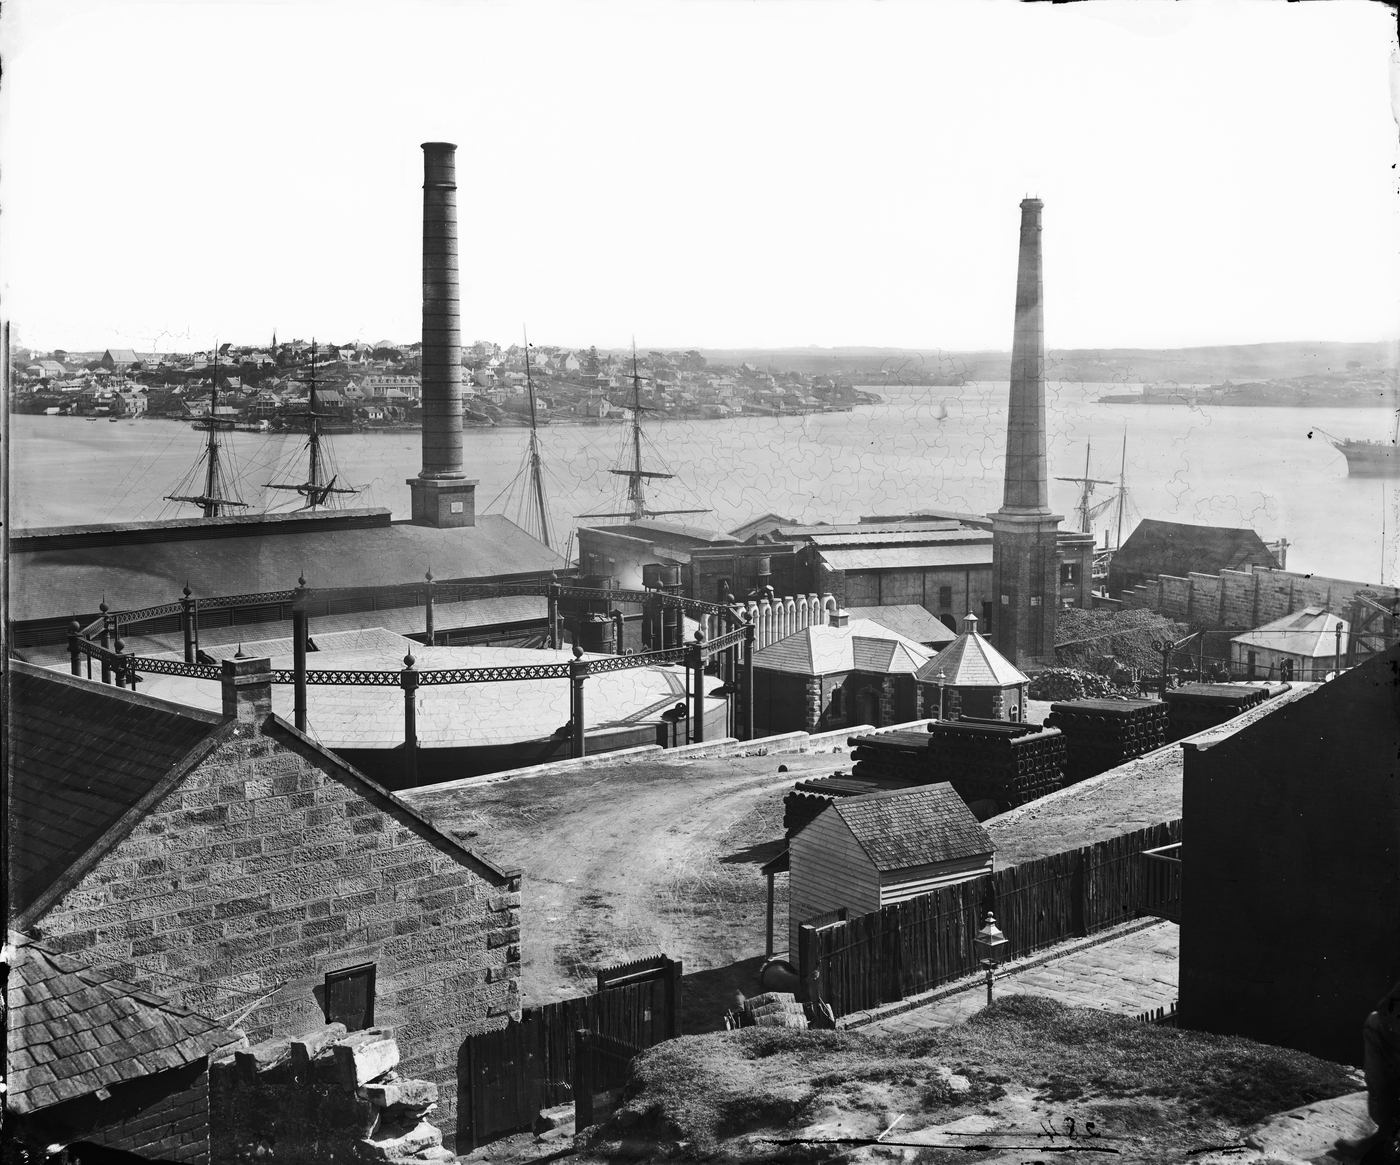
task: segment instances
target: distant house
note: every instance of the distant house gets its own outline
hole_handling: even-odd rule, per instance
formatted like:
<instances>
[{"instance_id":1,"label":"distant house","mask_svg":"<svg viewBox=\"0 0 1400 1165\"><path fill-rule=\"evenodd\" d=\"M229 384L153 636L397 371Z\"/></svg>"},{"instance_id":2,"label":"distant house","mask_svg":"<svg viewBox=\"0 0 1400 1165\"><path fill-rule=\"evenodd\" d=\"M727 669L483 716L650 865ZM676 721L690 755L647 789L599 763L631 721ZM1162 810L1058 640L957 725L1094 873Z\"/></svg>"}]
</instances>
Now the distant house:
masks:
<instances>
[{"instance_id":1,"label":"distant house","mask_svg":"<svg viewBox=\"0 0 1400 1165\"><path fill-rule=\"evenodd\" d=\"M1347 660L1349 623L1319 607L1310 607L1233 638L1230 647L1231 674L1251 679L1322 680L1337 667L1337 659Z\"/></svg>"},{"instance_id":2,"label":"distant house","mask_svg":"<svg viewBox=\"0 0 1400 1165\"><path fill-rule=\"evenodd\" d=\"M100 359L101 366L110 371L124 371L137 364L150 368L158 366L163 358L157 353L141 353L127 349L106 349Z\"/></svg>"},{"instance_id":3,"label":"distant house","mask_svg":"<svg viewBox=\"0 0 1400 1165\"><path fill-rule=\"evenodd\" d=\"M846 612L836 612L828 625L811 625L764 647L754 654L754 729L760 736L795 731L817 732L863 724L879 727L918 718L915 673L934 656L928 648L869 619L850 620Z\"/></svg>"},{"instance_id":4,"label":"distant house","mask_svg":"<svg viewBox=\"0 0 1400 1165\"><path fill-rule=\"evenodd\" d=\"M580 362L575 354L571 352L562 357L560 365L565 372L578 372L581 368Z\"/></svg>"},{"instance_id":5,"label":"distant house","mask_svg":"<svg viewBox=\"0 0 1400 1165\"><path fill-rule=\"evenodd\" d=\"M1113 557L1109 568L1108 593L1116 598L1125 590L1162 575L1185 578L1192 573L1217 574L1222 570L1243 571L1255 568L1274 569L1279 566L1275 556L1253 529L1205 526L1146 519L1141 521Z\"/></svg>"},{"instance_id":6,"label":"distant house","mask_svg":"<svg viewBox=\"0 0 1400 1165\"><path fill-rule=\"evenodd\" d=\"M802 925L843 909L853 917L992 872L994 845L990 837L949 783L939 783L906 790L895 790L835 799L790 840L789 959L796 962Z\"/></svg>"},{"instance_id":7,"label":"distant house","mask_svg":"<svg viewBox=\"0 0 1400 1165\"><path fill-rule=\"evenodd\" d=\"M30 368L37 368L38 373L42 378L57 379L67 375L67 371L63 364L56 360L45 359L38 361L36 365L31 365Z\"/></svg>"},{"instance_id":8,"label":"distant house","mask_svg":"<svg viewBox=\"0 0 1400 1165\"><path fill-rule=\"evenodd\" d=\"M740 542L750 542L781 527L795 525L792 519L769 512L730 530L730 535Z\"/></svg>"}]
</instances>

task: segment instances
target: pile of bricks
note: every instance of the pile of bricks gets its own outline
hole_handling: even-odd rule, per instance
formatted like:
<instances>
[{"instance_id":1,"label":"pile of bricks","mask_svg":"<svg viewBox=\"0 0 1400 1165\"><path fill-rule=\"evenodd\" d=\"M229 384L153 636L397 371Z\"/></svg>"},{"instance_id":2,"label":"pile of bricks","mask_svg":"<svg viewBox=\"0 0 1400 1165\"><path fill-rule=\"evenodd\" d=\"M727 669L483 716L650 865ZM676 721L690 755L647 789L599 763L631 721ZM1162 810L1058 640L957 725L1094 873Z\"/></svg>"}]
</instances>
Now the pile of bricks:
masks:
<instances>
[{"instance_id":1,"label":"pile of bricks","mask_svg":"<svg viewBox=\"0 0 1400 1165\"><path fill-rule=\"evenodd\" d=\"M1173 742L1227 721L1266 700L1270 694L1265 688L1228 684L1189 684L1166 692L1165 699L1168 710L1168 741Z\"/></svg>"},{"instance_id":2,"label":"pile of bricks","mask_svg":"<svg viewBox=\"0 0 1400 1165\"><path fill-rule=\"evenodd\" d=\"M783 823L786 835L790 839L814 819L833 799L908 787L924 782L900 779L879 778L861 774L857 766L857 772L850 776L839 772L830 777L809 779L797 782L785 798Z\"/></svg>"},{"instance_id":3,"label":"pile of bricks","mask_svg":"<svg viewBox=\"0 0 1400 1165\"><path fill-rule=\"evenodd\" d=\"M457 1161L457 1155L442 1145L442 1133L425 1118L437 1106L438 1088L433 1082L398 1077L399 1049L390 1029L372 1028L347 1034L343 1024L330 1024L298 1037L268 1040L213 1062L210 1067L210 1144L212 1165L236 1165L265 1159L307 1163L378 1160L393 1165L431 1165Z\"/></svg>"},{"instance_id":4,"label":"pile of bricks","mask_svg":"<svg viewBox=\"0 0 1400 1165\"><path fill-rule=\"evenodd\" d=\"M1080 699L1053 704L1044 724L1061 730L1066 741L1067 757L1064 779L1066 784L1076 783L1113 768L1167 743L1168 725L1168 706L1161 701Z\"/></svg>"},{"instance_id":5,"label":"pile of bricks","mask_svg":"<svg viewBox=\"0 0 1400 1165\"><path fill-rule=\"evenodd\" d=\"M954 721L940 721L930 725L929 781L949 783L980 819L1017 807L1061 788L1066 760L1065 738L1058 728L964 717Z\"/></svg>"}]
</instances>

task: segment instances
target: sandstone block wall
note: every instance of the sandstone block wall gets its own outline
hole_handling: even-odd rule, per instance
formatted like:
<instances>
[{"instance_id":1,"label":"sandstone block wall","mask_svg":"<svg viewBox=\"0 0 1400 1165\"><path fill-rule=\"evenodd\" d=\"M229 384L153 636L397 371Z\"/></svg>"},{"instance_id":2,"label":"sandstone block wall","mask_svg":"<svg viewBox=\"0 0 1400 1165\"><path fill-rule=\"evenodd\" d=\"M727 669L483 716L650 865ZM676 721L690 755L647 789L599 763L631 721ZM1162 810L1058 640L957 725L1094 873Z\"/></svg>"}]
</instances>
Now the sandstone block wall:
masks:
<instances>
[{"instance_id":1,"label":"sandstone block wall","mask_svg":"<svg viewBox=\"0 0 1400 1165\"><path fill-rule=\"evenodd\" d=\"M334 773L334 765L289 734L243 722L229 725L214 750L39 921L38 931L60 952L73 953L195 1010L236 1023L255 1041L324 1023L324 976L363 963L376 964L375 1022L395 1026L406 1071L439 1084L442 1094L440 1125L455 1130L457 1052L465 1035L500 1025L520 1008L520 879L499 876L387 798Z\"/></svg>"}]
</instances>

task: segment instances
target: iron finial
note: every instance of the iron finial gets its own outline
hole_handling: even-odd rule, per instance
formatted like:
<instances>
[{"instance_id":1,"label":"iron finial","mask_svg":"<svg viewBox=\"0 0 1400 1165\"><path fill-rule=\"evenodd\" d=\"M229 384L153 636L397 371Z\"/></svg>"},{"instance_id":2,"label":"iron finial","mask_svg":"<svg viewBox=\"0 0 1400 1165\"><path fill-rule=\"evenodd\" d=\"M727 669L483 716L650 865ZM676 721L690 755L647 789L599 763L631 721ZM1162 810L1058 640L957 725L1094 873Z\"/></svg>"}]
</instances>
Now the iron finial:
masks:
<instances>
[{"instance_id":1,"label":"iron finial","mask_svg":"<svg viewBox=\"0 0 1400 1165\"><path fill-rule=\"evenodd\" d=\"M105 602L105 595L103 601L99 605L99 611L105 616L109 609L107 604Z\"/></svg>"},{"instance_id":2,"label":"iron finial","mask_svg":"<svg viewBox=\"0 0 1400 1165\"><path fill-rule=\"evenodd\" d=\"M234 659L243 659L247 658L242 651L241 641L240 640Z\"/></svg>"},{"instance_id":3,"label":"iron finial","mask_svg":"<svg viewBox=\"0 0 1400 1165\"><path fill-rule=\"evenodd\" d=\"M406 668L412 668L415 663L415 659L411 652L405 655L403 661Z\"/></svg>"},{"instance_id":4,"label":"iron finial","mask_svg":"<svg viewBox=\"0 0 1400 1165\"><path fill-rule=\"evenodd\" d=\"M183 588L183 595L187 598L191 596L192 592L187 579Z\"/></svg>"},{"instance_id":5,"label":"iron finial","mask_svg":"<svg viewBox=\"0 0 1400 1165\"><path fill-rule=\"evenodd\" d=\"M583 654L582 648L576 642L573 646L573 654L575 659L581 659Z\"/></svg>"}]
</instances>

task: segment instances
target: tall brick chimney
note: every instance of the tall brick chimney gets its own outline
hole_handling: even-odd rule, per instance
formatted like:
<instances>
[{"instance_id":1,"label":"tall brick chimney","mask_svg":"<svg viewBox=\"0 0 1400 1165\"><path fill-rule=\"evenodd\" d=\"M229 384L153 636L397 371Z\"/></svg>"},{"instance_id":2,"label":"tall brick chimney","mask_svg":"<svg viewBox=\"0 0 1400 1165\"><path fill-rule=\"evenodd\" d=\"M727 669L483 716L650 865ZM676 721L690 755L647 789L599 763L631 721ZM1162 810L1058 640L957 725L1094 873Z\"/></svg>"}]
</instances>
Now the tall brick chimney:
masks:
<instances>
[{"instance_id":1,"label":"tall brick chimney","mask_svg":"<svg viewBox=\"0 0 1400 1165\"><path fill-rule=\"evenodd\" d=\"M456 208L455 143L424 142L424 176L422 280L422 468L419 477L408 479L412 497L412 521L416 524L447 528L475 525L474 496L476 481L465 478L462 453L462 425L463 405Z\"/></svg>"},{"instance_id":2,"label":"tall brick chimney","mask_svg":"<svg viewBox=\"0 0 1400 1165\"><path fill-rule=\"evenodd\" d=\"M991 637L998 650L1015 664L1053 656L1058 598L1057 531L1063 516L1050 513L1046 445L1045 360L1041 242L1041 200L1028 198L1021 203L1021 224L1010 386L1003 507L991 515L993 527L993 592Z\"/></svg>"}]
</instances>

